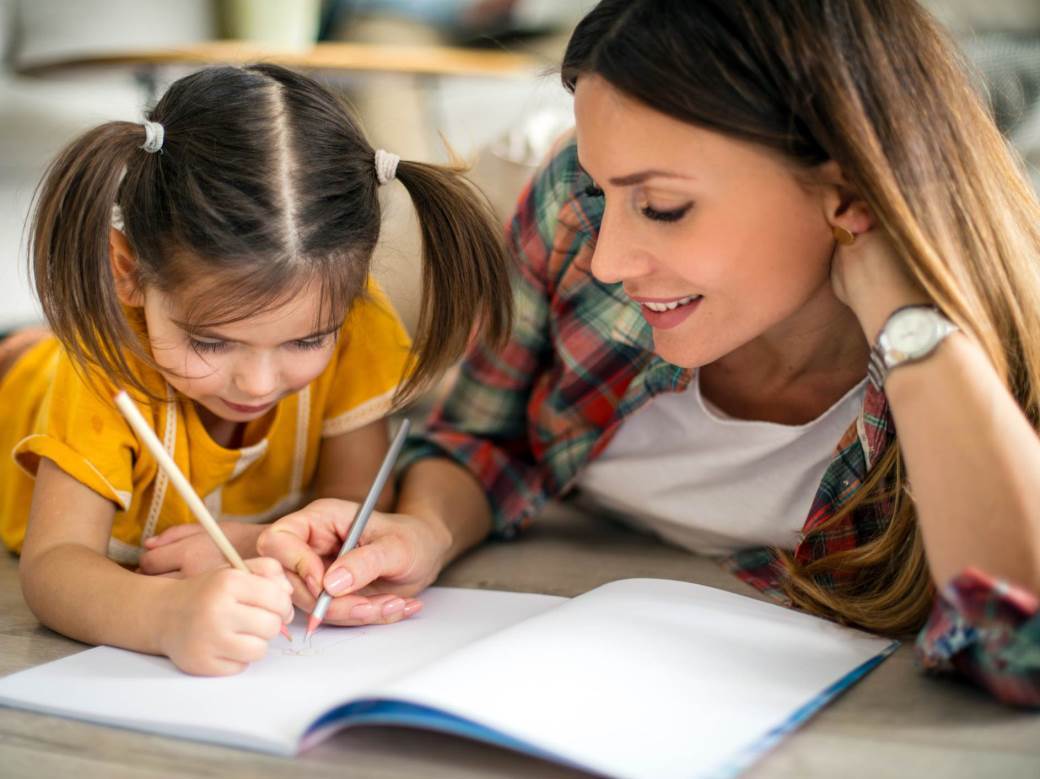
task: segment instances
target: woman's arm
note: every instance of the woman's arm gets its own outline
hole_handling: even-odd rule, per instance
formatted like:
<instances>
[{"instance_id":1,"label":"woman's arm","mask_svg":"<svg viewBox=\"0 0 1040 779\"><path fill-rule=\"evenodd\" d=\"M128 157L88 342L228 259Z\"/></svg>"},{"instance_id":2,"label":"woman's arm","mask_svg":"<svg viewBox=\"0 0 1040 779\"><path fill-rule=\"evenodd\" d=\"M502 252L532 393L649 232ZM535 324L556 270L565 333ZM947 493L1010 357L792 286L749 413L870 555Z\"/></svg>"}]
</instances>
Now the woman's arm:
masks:
<instances>
[{"instance_id":1,"label":"woman's arm","mask_svg":"<svg viewBox=\"0 0 1040 779\"><path fill-rule=\"evenodd\" d=\"M360 503L365 499L389 447L389 424L387 419L382 419L347 433L324 439L320 449L314 492L316 498L336 498ZM377 510L387 511L392 508L394 500L394 485L389 481L377 501Z\"/></svg>"},{"instance_id":2,"label":"woman's arm","mask_svg":"<svg viewBox=\"0 0 1040 779\"><path fill-rule=\"evenodd\" d=\"M1040 440L980 348L963 334L953 334L928 359L892 370L885 386L905 462L932 576L940 588L971 566L1040 594Z\"/></svg>"},{"instance_id":3,"label":"woman's arm","mask_svg":"<svg viewBox=\"0 0 1040 779\"><path fill-rule=\"evenodd\" d=\"M291 619L290 586L274 561L250 561L255 576L227 568L184 580L136 575L105 557L115 510L112 504L62 471L49 460L43 458L38 469L32 507L20 564L20 578L26 603L43 624L70 637L92 644L107 644L153 654L166 654L186 672L210 675L234 673L265 654L268 640L278 633L282 621Z\"/></svg>"},{"instance_id":4,"label":"woman's arm","mask_svg":"<svg viewBox=\"0 0 1040 779\"><path fill-rule=\"evenodd\" d=\"M964 334L955 332L924 360L895 368L888 375L885 388L903 456L933 579L941 589L970 566L1034 592L1040 592L1040 440L980 347ZM928 301L899 268L887 240L876 229L860 235L853 246L840 248L835 258L833 276L837 295L852 307L869 341L873 342L890 314L903 305Z\"/></svg>"}]
</instances>

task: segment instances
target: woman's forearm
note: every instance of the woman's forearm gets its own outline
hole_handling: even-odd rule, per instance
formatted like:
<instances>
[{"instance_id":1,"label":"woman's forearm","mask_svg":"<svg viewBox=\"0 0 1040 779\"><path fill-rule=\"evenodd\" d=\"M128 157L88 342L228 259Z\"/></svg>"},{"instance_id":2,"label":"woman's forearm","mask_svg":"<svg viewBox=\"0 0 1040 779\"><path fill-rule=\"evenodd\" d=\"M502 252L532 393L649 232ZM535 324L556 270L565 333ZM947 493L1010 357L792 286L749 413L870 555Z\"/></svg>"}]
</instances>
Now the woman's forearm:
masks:
<instances>
[{"instance_id":1,"label":"woman's forearm","mask_svg":"<svg viewBox=\"0 0 1040 779\"><path fill-rule=\"evenodd\" d=\"M396 512L426 520L448 535L447 551L441 564L446 565L467 550L484 540L491 531L491 509L486 495L474 476L463 467L450 460L442 458L428 458L419 461L404 472Z\"/></svg>"},{"instance_id":2,"label":"woman's forearm","mask_svg":"<svg viewBox=\"0 0 1040 779\"><path fill-rule=\"evenodd\" d=\"M948 338L928 359L892 370L885 386L903 455L933 577L940 587L971 565L1036 592L1040 590L1040 439L996 374L980 347L959 332Z\"/></svg>"}]
</instances>

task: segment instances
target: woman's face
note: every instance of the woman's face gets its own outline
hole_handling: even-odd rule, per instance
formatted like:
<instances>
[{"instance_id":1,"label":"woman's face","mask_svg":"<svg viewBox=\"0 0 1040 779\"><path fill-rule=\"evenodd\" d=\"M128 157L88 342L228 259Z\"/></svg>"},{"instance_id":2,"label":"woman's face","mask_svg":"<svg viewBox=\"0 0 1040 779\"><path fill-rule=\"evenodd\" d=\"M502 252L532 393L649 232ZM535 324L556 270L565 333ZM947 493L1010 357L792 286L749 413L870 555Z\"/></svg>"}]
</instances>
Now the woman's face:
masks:
<instances>
[{"instance_id":1,"label":"woman's face","mask_svg":"<svg viewBox=\"0 0 1040 779\"><path fill-rule=\"evenodd\" d=\"M692 368L710 363L763 336L771 337L798 332L806 313L836 303L829 281L830 260L834 244L825 214L822 190L796 177L794 169L769 150L676 120L628 98L598 76L581 76L574 92L579 160L605 195L605 210L592 262L593 276L605 283L620 283L653 329L655 352L673 364Z\"/></svg>"}]
</instances>

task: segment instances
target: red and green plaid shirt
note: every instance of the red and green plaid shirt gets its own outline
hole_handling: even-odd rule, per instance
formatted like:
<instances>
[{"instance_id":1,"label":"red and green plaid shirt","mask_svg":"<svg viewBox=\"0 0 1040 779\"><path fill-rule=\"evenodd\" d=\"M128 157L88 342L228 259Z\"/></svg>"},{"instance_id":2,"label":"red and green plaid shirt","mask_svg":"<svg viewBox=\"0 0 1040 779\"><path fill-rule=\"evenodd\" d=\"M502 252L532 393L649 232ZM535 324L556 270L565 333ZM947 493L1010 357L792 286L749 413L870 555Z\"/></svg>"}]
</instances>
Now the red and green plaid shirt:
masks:
<instances>
[{"instance_id":1,"label":"red and green plaid shirt","mask_svg":"<svg viewBox=\"0 0 1040 779\"><path fill-rule=\"evenodd\" d=\"M507 538L528 524L549 499L565 493L585 466L603 451L622 422L660 393L685 391L693 374L654 355L651 328L619 286L599 283L588 270L602 212L602 199L585 194L591 181L579 166L573 139L561 145L523 192L508 236L518 265L514 287L516 318L509 344L496 352L477 346L468 353L449 396L433 411L425 431L410 442L404 465L426 456L450 456L473 472L489 495L496 533ZM1000 699L1040 706L1040 612L1036 596L975 571L966 571L937 597L934 610L916 645L925 668L961 671L993 691ZM803 563L866 543L884 530L888 515L885 505L866 506L832 525L825 524L861 486L870 468L895 435L884 392L869 382L859 418L838 443L809 511L795 555ZM734 554L727 562L738 576L761 590L782 599L776 551L756 547Z\"/></svg>"}]
</instances>

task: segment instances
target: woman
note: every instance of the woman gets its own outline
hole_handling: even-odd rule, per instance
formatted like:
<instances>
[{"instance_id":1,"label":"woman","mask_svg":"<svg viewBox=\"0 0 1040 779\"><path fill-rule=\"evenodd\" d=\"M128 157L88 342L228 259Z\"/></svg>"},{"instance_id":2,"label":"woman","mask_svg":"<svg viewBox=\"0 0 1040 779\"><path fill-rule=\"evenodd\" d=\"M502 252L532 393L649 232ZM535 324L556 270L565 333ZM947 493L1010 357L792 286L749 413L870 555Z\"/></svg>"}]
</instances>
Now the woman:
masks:
<instances>
[{"instance_id":1,"label":"woman","mask_svg":"<svg viewBox=\"0 0 1040 779\"><path fill-rule=\"evenodd\" d=\"M576 134L559 145L522 197L509 236L520 266L515 283L516 328L504 351L475 348L407 463L396 513L373 518L363 546L329 569L323 584L339 597L331 614L345 624L380 620L367 597L380 592L414 595L450 560L493 530L508 536L527 523L547 499L574 490L697 552L726 555L740 577L802 609L887 634L921 629L918 648L927 667L960 670L1009 702L1040 704L1040 500L1040 208L946 39L913 0L703 0L604 0L578 25L563 63L563 81L575 94ZM320 588L321 562L348 527L354 505L322 501L278 522L258 546L300 574L296 603L306 608Z\"/></svg>"}]
</instances>

